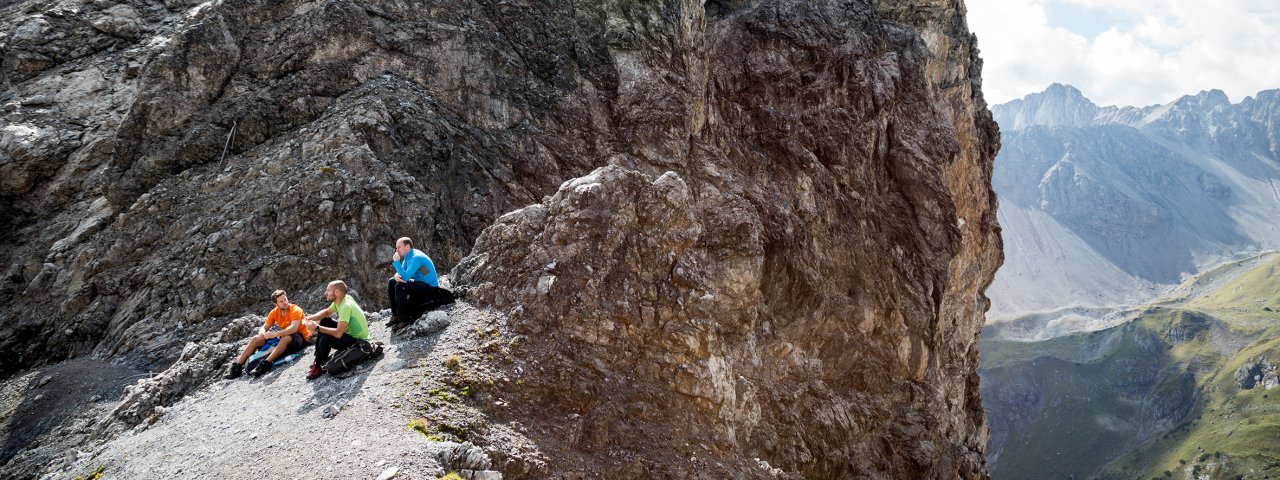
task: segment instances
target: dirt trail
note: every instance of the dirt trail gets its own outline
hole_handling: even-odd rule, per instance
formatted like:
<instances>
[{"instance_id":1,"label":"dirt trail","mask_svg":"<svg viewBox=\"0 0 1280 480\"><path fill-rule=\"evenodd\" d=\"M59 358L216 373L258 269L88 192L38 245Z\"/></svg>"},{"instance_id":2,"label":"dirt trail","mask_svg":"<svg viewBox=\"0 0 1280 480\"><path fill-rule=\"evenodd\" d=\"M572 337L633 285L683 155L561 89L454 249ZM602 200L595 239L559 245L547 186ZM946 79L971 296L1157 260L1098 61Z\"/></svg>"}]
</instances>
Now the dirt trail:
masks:
<instances>
[{"instance_id":1,"label":"dirt trail","mask_svg":"<svg viewBox=\"0 0 1280 480\"><path fill-rule=\"evenodd\" d=\"M303 378L314 357L311 347L300 360L257 378L246 376L236 380L222 380L163 409L163 415L152 425L134 429L90 451L81 451L69 467L46 470L43 478L65 478L90 473L103 465L106 478L180 478L198 476L205 478L375 478L388 469L396 467L400 479L436 478L448 472L437 456L440 452L458 447L453 436L429 436L410 427L410 422L423 416L431 390L448 371L442 362L452 355L476 350L475 332L491 328L495 318L461 302L449 308L449 326L435 333L391 337L382 313L369 313L370 340L385 343L383 359L363 363L355 373L343 379L327 375L311 383ZM434 417L480 415L462 400L436 403Z\"/></svg>"}]
</instances>

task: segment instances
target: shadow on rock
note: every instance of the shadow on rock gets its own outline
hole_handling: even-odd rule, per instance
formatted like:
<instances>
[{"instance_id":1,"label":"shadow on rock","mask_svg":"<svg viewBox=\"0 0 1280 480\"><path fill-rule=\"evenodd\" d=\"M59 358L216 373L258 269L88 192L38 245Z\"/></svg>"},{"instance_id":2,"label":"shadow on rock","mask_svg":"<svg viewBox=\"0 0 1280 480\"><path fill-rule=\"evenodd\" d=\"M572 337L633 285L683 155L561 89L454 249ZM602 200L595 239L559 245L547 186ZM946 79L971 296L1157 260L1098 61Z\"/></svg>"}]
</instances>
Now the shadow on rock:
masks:
<instances>
[{"instance_id":1,"label":"shadow on rock","mask_svg":"<svg viewBox=\"0 0 1280 480\"><path fill-rule=\"evenodd\" d=\"M74 446L63 443L77 440L89 431L92 425L83 415L99 406L118 399L121 395L121 387L136 378L136 370L94 358L83 358L68 361L12 377L0 387L0 411L9 412L0 419L0 458L6 459L2 470L18 479L44 465L41 461L32 462L30 446L34 449L46 447L63 451Z\"/></svg>"}]
</instances>

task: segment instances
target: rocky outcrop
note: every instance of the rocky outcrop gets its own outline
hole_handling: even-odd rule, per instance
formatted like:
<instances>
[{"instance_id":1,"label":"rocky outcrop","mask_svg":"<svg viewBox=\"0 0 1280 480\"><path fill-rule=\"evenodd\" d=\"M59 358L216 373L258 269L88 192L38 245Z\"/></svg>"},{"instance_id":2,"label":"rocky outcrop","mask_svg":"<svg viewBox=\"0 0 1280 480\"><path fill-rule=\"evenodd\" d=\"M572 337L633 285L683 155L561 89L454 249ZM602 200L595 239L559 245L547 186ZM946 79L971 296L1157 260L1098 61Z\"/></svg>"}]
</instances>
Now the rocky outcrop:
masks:
<instances>
[{"instance_id":1,"label":"rocky outcrop","mask_svg":"<svg viewBox=\"0 0 1280 480\"><path fill-rule=\"evenodd\" d=\"M98 424L92 438L103 440L122 431L140 424L153 422L164 413L164 409L188 393L199 389L221 378L223 368L245 343L244 339L251 335L262 322L262 317L242 317L229 323L216 335L198 342L187 343L177 361L164 371L150 378L141 380L125 388L122 398L110 414Z\"/></svg>"},{"instance_id":2,"label":"rocky outcrop","mask_svg":"<svg viewBox=\"0 0 1280 480\"><path fill-rule=\"evenodd\" d=\"M1235 384L1242 389L1251 389L1257 387L1261 387L1267 390L1280 386L1280 376L1277 372L1277 366L1266 357L1260 358L1250 358L1242 365L1237 370L1234 376Z\"/></svg>"},{"instance_id":3,"label":"rocky outcrop","mask_svg":"<svg viewBox=\"0 0 1280 480\"><path fill-rule=\"evenodd\" d=\"M392 238L408 234L446 270L451 266L474 304L503 312L528 347L525 373L509 383L522 423L535 424L555 472L635 476L982 477L986 429L977 389L977 337L988 302L982 293L1001 260L990 175L998 135L980 94L979 59L959 2L610 2L588 5L549 1L524 3L448 0L420 6L388 1L217 2L93 3L28 2L2 10L11 33L34 21L46 41L4 42L7 109L1 157L5 273L0 284L3 367L9 369L92 352L166 367L183 352L184 339L216 331L217 321L264 308L266 293L284 287L303 305L318 305L318 286L335 277L349 280L367 309L380 308ZM75 35L103 38L98 50L65 53Z\"/></svg>"}]
</instances>

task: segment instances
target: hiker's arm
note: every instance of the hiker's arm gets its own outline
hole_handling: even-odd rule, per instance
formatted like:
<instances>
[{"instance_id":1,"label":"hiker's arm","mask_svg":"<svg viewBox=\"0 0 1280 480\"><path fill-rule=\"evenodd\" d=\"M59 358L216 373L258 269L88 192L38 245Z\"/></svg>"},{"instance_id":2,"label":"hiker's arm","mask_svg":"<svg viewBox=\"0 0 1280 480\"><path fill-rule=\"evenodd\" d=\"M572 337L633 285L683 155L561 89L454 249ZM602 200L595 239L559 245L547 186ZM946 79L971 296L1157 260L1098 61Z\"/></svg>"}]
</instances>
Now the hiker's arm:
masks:
<instances>
[{"instance_id":1,"label":"hiker's arm","mask_svg":"<svg viewBox=\"0 0 1280 480\"><path fill-rule=\"evenodd\" d=\"M400 259L392 262L392 265L396 272L393 278L398 282L403 283L406 278L410 276L408 268L405 264L410 262L406 259Z\"/></svg>"},{"instance_id":2,"label":"hiker's arm","mask_svg":"<svg viewBox=\"0 0 1280 480\"><path fill-rule=\"evenodd\" d=\"M424 255L416 255L403 262L403 265L397 268L398 273L396 275L404 281L411 281L414 276L420 269L424 268L425 264L428 260Z\"/></svg>"},{"instance_id":3,"label":"hiker's arm","mask_svg":"<svg viewBox=\"0 0 1280 480\"><path fill-rule=\"evenodd\" d=\"M333 311L331 307L324 308L324 310L314 313L303 318L303 322L309 322L314 323L317 319L328 316L332 315Z\"/></svg>"},{"instance_id":4,"label":"hiker's arm","mask_svg":"<svg viewBox=\"0 0 1280 480\"><path fill-rule=\"evenodd\" d=\"M348 325L348 321L339 321L336 328L332 327L319 326L318 331L336 338L341 338L347 329Z\"/></svg>"},{"instance_id":5,"label":"hiker's arm","mask_svg":"<svg viewBox=\"0 0 1280 480\"><path fill-rule=\"evenodd\" d=\"M283 337L291 335L299 330L301 324L301 320L294 320L289 327L281 331L276 333L276 337Z\"/></svg>"}]
</instances>

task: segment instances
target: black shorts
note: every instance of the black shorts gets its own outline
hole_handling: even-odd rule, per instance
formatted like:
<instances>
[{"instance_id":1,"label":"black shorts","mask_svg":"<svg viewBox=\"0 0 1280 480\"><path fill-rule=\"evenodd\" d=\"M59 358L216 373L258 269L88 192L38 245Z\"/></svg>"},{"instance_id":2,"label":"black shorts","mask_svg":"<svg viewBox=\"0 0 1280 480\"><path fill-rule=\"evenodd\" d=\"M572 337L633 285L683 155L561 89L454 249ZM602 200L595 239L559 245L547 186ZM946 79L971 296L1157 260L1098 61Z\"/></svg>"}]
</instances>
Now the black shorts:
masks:
<instances>
[{"instance_id":1,"label":"black shorts","mask_svg":"<svg viewBox=\"0 0 1280 480\"><path fill-rule=\"evenodd\" d=\"M284 355L300 352L309 345L306 340L300 332L296 332L290 335L291 339L285 350Z\"/></svg>"}]
</instances>

